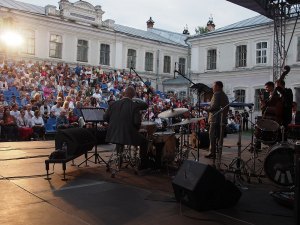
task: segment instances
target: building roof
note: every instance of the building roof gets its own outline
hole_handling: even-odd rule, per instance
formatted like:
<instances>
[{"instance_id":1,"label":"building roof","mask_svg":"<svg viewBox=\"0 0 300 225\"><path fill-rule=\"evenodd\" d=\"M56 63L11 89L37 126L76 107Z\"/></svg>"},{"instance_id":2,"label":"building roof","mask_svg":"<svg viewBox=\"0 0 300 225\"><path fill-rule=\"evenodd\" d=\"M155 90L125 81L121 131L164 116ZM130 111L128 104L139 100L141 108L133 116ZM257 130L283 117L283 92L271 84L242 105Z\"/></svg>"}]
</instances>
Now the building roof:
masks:
<instances>
[{"instance_id":1,"label":"building roof","mask_svg":"<svg viewBox=\"0 0 300 225\"><path fill-rule=\"evenodd\" d=\"M130 27L117 24L114 24L114 29L118 32L126 34L132 36L139 37L164 43L175 45L183 46L187 47L187 45L184 40L181 39L183 38L177 38L180 36L173 35L171 34L175 34L175 33L167 31L161 32L156 32L154 31L159 30L153 28L146 31ZM187 36L185 36L185 39L187 39Z\"/></svg>"},{"instance_id":2,"label":"building roof","mask_svg":"<svg viewBox=\"0 0 300 225\"><path fill-rule=\"evenodd\" d=\"M143 30L117 24L114 24L114 28L116 32L123 33L130 36L137 37L169 44L183 47L187 47L187 45L185 41L187 37L188 36L172 32L156 29ZM43 7L30 4L13 0L1 0L0 2L0 6L7 8L38 14L45 15L45 8Z\"/></svg>"},{"instance_id":3,"label":"building roof","mask_svg":"<svg viewBox=\"0 0 300 225\"><path fill-rule=\"evenodd\" d=\"M214 35L227 32L233 31L246 29L254 27L257 27L272 23L274 21L262 15L259 15L254 17L240 21L230 25L217 29L214 31L202 34L195 35L189 38L190 39L192 39L207 36Z\"/></svg>"},{"instance_id":4,"label":"building roof","mask_svg":"<svg viewBox=\"0 0 300 225\"><path fill-rule=\"evenodd\" d=\"M28 12L40 14L45 14L45 10L44 7L38 6L31 4L17 1L13 0L1 0L0 2L0 6L7 8L23 11Z\"/></svg>"}]
</instances>

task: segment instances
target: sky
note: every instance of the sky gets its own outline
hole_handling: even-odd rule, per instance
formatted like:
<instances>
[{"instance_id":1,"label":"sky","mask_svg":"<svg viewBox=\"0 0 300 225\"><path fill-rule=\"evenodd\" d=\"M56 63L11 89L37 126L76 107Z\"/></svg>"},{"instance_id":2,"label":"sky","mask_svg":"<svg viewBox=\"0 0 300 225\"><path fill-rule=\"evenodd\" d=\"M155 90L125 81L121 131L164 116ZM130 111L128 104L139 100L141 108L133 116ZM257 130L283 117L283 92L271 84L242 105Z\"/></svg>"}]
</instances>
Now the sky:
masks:
<instances>
[{"instance_id":1,"label":"sky","mask_svg":"<svg viewBox=\"0 0 300 225\"><path fill-rule=\"evenodd\" d=\"M195 28L199 26L206 26L209 19L212 15L212 17L217 29L248 18L258 15L258 14L252 11L236 5L225 0L153 0L149 1L143 0L86 0L93 5L100 5L104 13L102 20L110 19L115 20L115 23L139 29L146 30L146 22L151 16L155 23L153 27L157 28L181 33L187 24L188 29L191 34L195 34ZM19 1L41 6L51 5L58 6L59 0L19 0ZM72 3L76 2L78 0L68 0Z\"/></svg>"}]
</instances>

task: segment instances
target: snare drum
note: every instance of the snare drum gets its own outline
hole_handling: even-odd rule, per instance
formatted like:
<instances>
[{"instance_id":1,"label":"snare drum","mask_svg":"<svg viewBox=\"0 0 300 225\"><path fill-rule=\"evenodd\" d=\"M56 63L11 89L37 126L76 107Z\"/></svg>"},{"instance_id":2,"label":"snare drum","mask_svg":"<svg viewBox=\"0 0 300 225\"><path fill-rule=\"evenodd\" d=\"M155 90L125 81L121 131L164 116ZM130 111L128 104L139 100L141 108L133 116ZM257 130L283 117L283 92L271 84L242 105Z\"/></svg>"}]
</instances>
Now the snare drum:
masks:
<instances>
[{"instance_id":1,"label":"snare drum","mask_svg":"<svg viewBox=\"0 0 300 225\"><path fill-rule=\"evenodd\" d=\"M295 177L294 158L294 148L291 144L287 143L281 143L274 145L271 147L269 152L265 159L264 164L264 168L266 176L272 181L277 184L284 186L290 186L294 184Z\"/></svg>"},{"instance_id":2,"label":"snare drum","mask_svg":"<svg viewBox=\"0 0 300 225\"><path fill-rule=\"evenodd\" d=\"M171 162L175 159L176 141L175 132L169 131L165 131L167 132L157 132L153 134L153 143L156 148L161 148L157 146L162 146L162 152L161 151L162 162ZM159 154L158 151L160 149L156 149L156 154Z\"/></svg>"},{"instance_id":3,"label":"snare drum","mask_svg":"<svg viewBox=\"0 0 300 225\"><path fill-rule=\"evenodd\" d=\"M274 144L277 140L279 128L280 127L278 123L272 120L265 119L261 119L257 121L255 128L255 136L257 139L258 140L265 144Z\"/></svg>"}]
</instances>

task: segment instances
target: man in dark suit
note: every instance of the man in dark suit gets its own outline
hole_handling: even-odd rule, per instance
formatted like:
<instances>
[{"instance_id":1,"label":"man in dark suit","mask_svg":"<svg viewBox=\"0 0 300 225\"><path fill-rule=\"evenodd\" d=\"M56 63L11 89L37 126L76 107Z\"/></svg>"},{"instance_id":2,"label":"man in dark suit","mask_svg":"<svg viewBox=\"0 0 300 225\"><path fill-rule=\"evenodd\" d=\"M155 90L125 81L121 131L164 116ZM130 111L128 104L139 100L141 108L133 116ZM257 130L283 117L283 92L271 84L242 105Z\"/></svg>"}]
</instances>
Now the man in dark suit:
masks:
<instances>
[{"instance_id":1,"label":"man in dark suit","mask_svg":"<svg viewBox=\"0 0 300 225\"><path fill-rule=\"evenodd\" d=\"M216 81L213 85L213 95L211 101L210 106L205 109L209 112L208 122L210 127L209 128L209 134L210 142L209 151L207 155L204 157L211 158L215 158L216 152L216 143L218 143L218 146L222 147L223 143L223 135L219 135L224 133L224 132L226 125L226 121L229 108L228 106L229 102L227 95L224 93L223 88L223 83L220 81ZM215 114L222 108L224 108L222 115L222 119L221 117L221 113Z\"/></svg>"},{"instance_id":2,"label":"man in dark suit","mask_svg":"<svg viewBox=\"0 0 300 225\"><path fill-rule=\"evenodd\" d=\"M143 169L147 167L147 158L146 160L147 152L147 148L148 142L139 132L141 124L141 117L140 110L146 110L148 106L145 102L139 101L133 101L132 99L136 94L135 90L132 86L128 86L125 91L122 99L112 103L107 110L104 115L104 120L108 122L108 126L106 138L106 141L117 145L117 150L122 151L122 146L127 145L140 146L140 152L141 164L140 169Z\"/></svg>"}]
</instances>

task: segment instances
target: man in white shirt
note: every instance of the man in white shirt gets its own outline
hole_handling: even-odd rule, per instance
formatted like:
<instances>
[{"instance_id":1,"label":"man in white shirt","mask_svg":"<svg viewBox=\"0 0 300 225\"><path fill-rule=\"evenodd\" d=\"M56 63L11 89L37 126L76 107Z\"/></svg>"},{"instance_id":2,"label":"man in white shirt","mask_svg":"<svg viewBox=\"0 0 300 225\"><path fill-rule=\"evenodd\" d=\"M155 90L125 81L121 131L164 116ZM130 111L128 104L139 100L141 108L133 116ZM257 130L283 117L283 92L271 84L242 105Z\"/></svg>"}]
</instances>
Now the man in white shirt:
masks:
<instances>
[{"instance_id":1,"label":"man in white shirt","mask_svg":"<svg viewBox=\"0 0 300 225\"><path fill-rule=\"evenodd\" d=\"M102 99L102 96L98 87L97 89L96 87L95 92L92 96L93 97L96 99L98 103L100 103Z\"/></svg>"}]
</instances>

